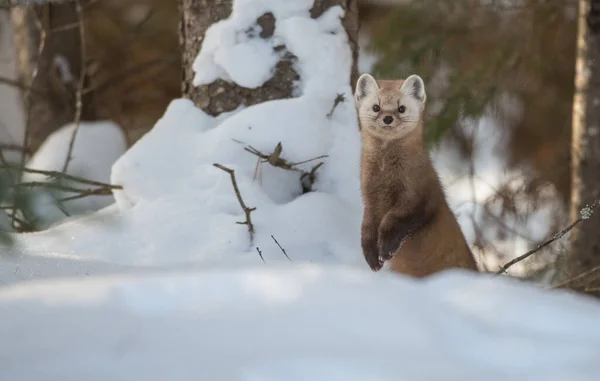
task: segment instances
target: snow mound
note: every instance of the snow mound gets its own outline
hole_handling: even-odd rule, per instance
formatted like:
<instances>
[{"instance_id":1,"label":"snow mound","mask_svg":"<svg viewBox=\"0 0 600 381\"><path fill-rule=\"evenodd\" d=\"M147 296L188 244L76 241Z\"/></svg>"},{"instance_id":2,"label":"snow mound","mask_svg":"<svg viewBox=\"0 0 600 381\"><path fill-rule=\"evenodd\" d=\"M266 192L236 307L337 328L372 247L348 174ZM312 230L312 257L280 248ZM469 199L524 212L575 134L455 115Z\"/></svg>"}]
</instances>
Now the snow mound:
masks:
<instances>
[{"instance_id":1,"label":"snow mound","mask_svg":"<svg viewBox=\"0 0 600 381\"><path fill-rule=\"evenodd\" d=\"M1 381L28 380L164 380L275 381L360 380L389 381L505 380L512 379L535 381L564 380L595 381L600 370L597 354L600 350L600 306L594 301L561 292L547 292L499 278L491 279L460 271L443 272L425 281L396 276L314 266L277 267L137 276L120 276L34 282L0 289L0 358L2 362Z\"/></svg>"},{"instance_id":2,"label":"snow mound","mask_svg":"<svg viewBox=\"0 0 600 381\"><path fill-rule=\"evenodd\" d=\"M67 174L89 180L105 183L109 183L110 179L111 166L127 149L126 137L120 127L109 121L98 121L96 122L81 122L74 142L71 159L68 167ZM47 138L25 166L31 169L61 172L67 157L69 145L76 124L68 124L54 132ZM58 208L56 199L76 195L76 193L61 191L54 192L54 197L44 189L36 189L35 196L32 200L32 207L36 215L40 220L39 224L40 228L44 228L65 218L65 214ZM63 203L66 210L71 216L78 215L105 207L113 203L115 199L111 196L99 195L66 201ZM45 174L23 173L22 182L46 182L51 180ZM63 185L86 189L86 185L65 181Z\"/></svg>"},{"instance_id":3,"label":"snow mound","mask_svg":"<svg viewBox=\"0 0 600 381\"><path fill-rule=\"evenodd\" d=\"M123 186L123 190L114 191L116 206L54 227L45 231L18 237L16 247L11 250L23 255L52 256L56 254L75 256L87 261L101 261L126 266L175 266L189 264L212 266L223 264L288 261L271 236L281 244L293 262L312 261L353 264L367 269L360 249L360 224L362 213L359 178L360 137L349 79L352 59L345 31L341 23L342 7L332 7L317 19L311 19L308 10L313 1L290 2L236 1L230 19L211 27L198 57L208 54L214 46L225 49L227 40L222 35L223 45L216 44L211 36L220 28L241 20L256 20L255 15L243 13L251 2L253 11L261 14L268 10L277 17L276 35L285 37L286 48L298 58L294 66L301 77L297 98L265 102L216 118L209 116L185 99L175 99L154 127L113 164L110 183ZM325 163L318 170L312 192L304 193L300 173L262 163L256 177L257 157L243 149L248 145L266 154L272 153L279 142L283 148L281 157L291 163L305 162L294 167L307 173L319 162ZM257 209L251 213L255 238L251 241L247 226L235 223L245 219L233 188L229 174L213 166L214 162L233 169L244 203ZM342 94L346 100L332 109L338 94ZM207 76L210 68L208 64L198 69ZM257 248L261 250L263 259L258 255ZM323 155L328 157L309 161Z\"/></svg>"}]
</instances>

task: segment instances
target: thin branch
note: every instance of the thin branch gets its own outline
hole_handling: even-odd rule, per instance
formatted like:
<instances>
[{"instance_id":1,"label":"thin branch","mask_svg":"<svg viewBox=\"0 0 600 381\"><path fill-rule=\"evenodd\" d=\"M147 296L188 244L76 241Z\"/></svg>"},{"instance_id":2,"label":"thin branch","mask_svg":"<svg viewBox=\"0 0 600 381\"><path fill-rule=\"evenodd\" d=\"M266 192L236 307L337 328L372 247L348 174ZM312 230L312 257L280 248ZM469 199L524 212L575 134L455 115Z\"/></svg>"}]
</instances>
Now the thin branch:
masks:
<instances>
[{"instance_id":1,"label":"thin branch","mask_svg":"<svg viewBox=\"0 0 600 381\"><path fill-rule=\"evenodd\" d=\"M326 115L328 119L331 119L336 108L339 104L344 102L345 101L345 97L343 93L338 93L334 101L332 108L328 114Z\"/></svg>"},{"instance_id":2,"label":"thin branch","mask_svg":"<svg viewBox=\"0 0 600 381\"><path fill-rule=\"evenodd\" d=\"M35 93L44 94L44 93L27 85L22 82L18 80L14 80L9 78L4 77L0 77L0 84L2 84L10 86L17 88L21 90L25 90L35 92Z\"/></svg>"},{"instance_id":3,"label":"thin branch","mask_svg":"<svg viewBox=\"0 0 600 381\"><path fill-rule=\"evenodd\" d=\"M137 74L155 66L161 64L168 62L164 57L159 57L161 58L156 58L134 65L131 67L124 69L120 72L98 84L88 87L82 90L82 94L87 94L93 92L98 93L104 91L112 85L118 83L124 79L130 74L135 72Z\"/></svg>"},{"instance_id":4,"label":"thin branch","mask_svg":"<svg viewBox=\"0 0 600 381\"><path fill-rule=\"evenodd\" d=\"M596 272L600 271L600 265L595 267L594 267L578 275L559 284L552 287L553 288L563 288L571 285L579 280L583 279L592 274Z\"/></svg>"},{"instance_id":5,"label":"thin branch","mask_svg":"<svg viewBox=\"0 0 600 381\"><path fill-rule=\"evenodd\" d=\"M29 182L24 182L11 186L13 188L33 188L37 187L44 188L48 188L60 190L67 192L71 192L81 194L88 194L109 195L113 194L111 188L85 189L71 187L56 183L46 182L33 181Z\"/></svg>"},{"instance_id":6,"label":"thin branch","mask_svg":"<svg viewBox=\"0 0 600 381\"><path fill-rule=\"evenodd\" d=\"M84 198L89 196L98 195L111 195L111 192L107 192L105 188L98 188L100 189L85 191L80 194L68 197L62 198L58 200L57 201L61 203L78 199Z\"/></svg>"},{"instance_id":7,"label":"thin branch","mask_svg":"<svg viewBox=\"0 0 600 381\"><path fill-rule=\"evenodd\" d=\"M260 257L264 264L265 263L266 263L262 254L261 250L257 247L256 248L256 249Z\"/></svg>"},{"instance_id":8,"label":"thin branch","mask_svg":"<svg viewBox=\"0 0 600 381\"><path fill-rule=\"evenodd\" d=\"M25 111L25 127L22 144L23 147L29 147L29 142L31 126L31 95L33 90L33 86L37 78L39 71L39 58L42 54L46 43L47 34L42 25L38 19L37 24L40 34L40 40L37 53L38 60L31 75L31 82L25 89L23 99ZM25 151L22 151L20 159L20 164L19 166L21 169L25 167L26 155ZM11 226L15 229L17 221L16 213L16 209L12 213ZM18 192L14 192L13 199L13 203L16 208L18 201ZM16 177L15 183L20 180L23 174L22 170L20 170ZM30 12L36 13L31 9L27 10Z\"/></svg>"},{"instance_id":9,"label":"thin branch","mask_svg":"<svg viewBox=\"0 0 600 381\"><path fill-rule=\"evenodd\" d=\"M75 0L75 5L79 26L80 52L81 52L80 63L80 73L76 91L76 98L74 122L75 126L70 140L66 159L63 167L62 172L66 173L70 162L72 159L72 153L75 141L80 125L83 105L82 104L82 94L85 80L86 68L85 30L83 15L83 12L80 0Z\"/></svg>"},{"instance_id":10,"label":"thin branch","mask_svg":"<svg viewBox=\"0 0 600 381\"><path fill-rule=\"evenodd\" d=\"M70 180L81 183L91 185L97 186L105 188L116 189L123 189L121 185L117 185L107 184L102 182L91 180L67 174L62 172L54 171L41 170L29 168L21 168L20 171L27 173L40 174L45 175L49 178L62 178L66 180ZM8 165L1 165L0 169L16 169L16 166Z\"/></svg>"},{"instance_id":11,"label":"thin branch","mask_svg":"<svg viewBox=\"0 0 600 381\"><path fill-rule=\"evenodd\" d=\"M0 150L5 151L16 151L24 153L29 156L31 153L30 149L28 147L24 147L16 144L0 144Z\"/></svg>"},{"instance_id":12,"label":"thin branch","mask_svg":"<svg viewBox=\"0 0 600 381\"><path fill-rule=\"evenodd\" d=\"M251 208L246 205L241 195L235 176L235 171L220 164L216 163L212 165L226 172L230 175L232 184L237 198L240 205L244 212L246 219L244 222L236 222L239 224L244 224L248 226L248 230L250 237L251 242L253 241L254 233L254 226L251 220L251 212L257 209L255 208Z\"/></svg>"},{"instance_id":13,"label":"thin branch","mask_svg":"<svg viewBox=\"0 0 600 381\"><path fill-rule=\"evenodd\" d=\"M554 242L560 239L570 231L581 222L590 218L594 211L600 204L600 199L596 199L592 204L587 206L582 209L580 213L580 217L565 228L552 236L547 240L540 244L538 246L522 255L517 257L503 265L495 274L499 275L506 272L506 270L515 264L522 261L527 258Z\"/></svg>"},{"instance_id":14,"label":"thin branch","mask_svg":"<svg viewBox=\"0 0 600 381\"><path fill-rule=\"evenodd\" d=\"M271 154L266 154L249 145L243 148L244 150L251 153L259 158L263 163L266 162L273 166L286 170L298 172L302 175L300 178L304 193L310 192L316 179L316 171L325 163L321 162L316 165L308 172L298 168L297 165L307 163L322 158L328 157L328 155L324 155L299 162L293 163L281 157L283 149L281 142L279 142L276 146ZM255 178L256 176L256 169L255 171ZM258 163L257 164L257 170L258 168Z\"/></svg>"},{"instance_id":15,"label":"thin branch","mask_svg":"<svg viewBox=\"0 0 600 381\"><path fill-rule=\"evenodd\" d=\"M292 261L288 255L285 250L279 243L272 234L271 237L280 249L282 252L291 263Z\"/></svg>"}]
</instances>

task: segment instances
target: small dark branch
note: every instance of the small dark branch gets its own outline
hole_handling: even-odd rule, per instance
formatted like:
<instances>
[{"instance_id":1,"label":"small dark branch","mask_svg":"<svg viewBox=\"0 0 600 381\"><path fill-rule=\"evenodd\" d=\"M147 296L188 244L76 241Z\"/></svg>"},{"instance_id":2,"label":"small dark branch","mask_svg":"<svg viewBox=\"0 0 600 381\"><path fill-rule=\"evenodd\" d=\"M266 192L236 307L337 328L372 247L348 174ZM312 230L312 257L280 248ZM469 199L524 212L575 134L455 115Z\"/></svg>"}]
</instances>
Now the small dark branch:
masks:
<instances>
[{"instance_id":1,"label":"small dark branch","mask_svg":"<svg viewBox=\"0 0 600 381\"><path fill-rule=\"evenodd\" d=\"M17 88L21 90L25 90L34 92L42 94L42 92L36 90L29 86L28 86L20 81L16 80L13 80L9 78L4 77L0 77L0 84L2 84L10 86Z\"/></svg>"},{"instance_id":2,"label":"small dark branch","mask_svg":"<svg viewBox=\"0 0 600 381\"><path fill-rule=\"evenodd\" d=\"M568 286L570 286L579 281L582 280L595 273L600 272L600 266L596 266L564 282L554 286L551 288L564 288Z\"/></svg>"},{"instance_id":3,"label":"small dark branch","mask_svg":"<svg viewBox=\"0 0 600 381\"><path fill-rule=\"evenodd\" d=\"M22 147L28 147L29 145L30 133L32 120L31 115L31 105L33 89L32 87L38 77L39 69L39 60L37 61L31 76L30 83L25 85L23 97L25 116L25 128L23 136ZM37 53L37 57L41 56L45 46L47 34L39 20L37 24L40 32L38 49ZM19 168L24 168L27 156L25 151L21 151ZM12 213L11 226L16 229L17 218L16 210ZM14 192L13 200L13 204L16 208L18 202L18 192ZM15 183L21 180L23 172L19 171L15 179Z\"/></svg>"},{"instance_id":4,"label":"small dark branch","mask_svg":"<svg viewBox=\"0 0 600 381\"><path fill-rule=\"evenodd\" d=\"M310 159L298 162L296 162L292 163L293 166L297 166L298 165L303 164L320 159L329 157L327 156L329 155L323 155Z\"/></svg>"},{"instance_id":5,"label":"small dark branch","mask_svg":"<svg viewBox=\"0 0 600 381\"><path fill-rule=\"evenodd\" d=\"M130 74L135 73L139 75L142 72L149 69L161 64L167 63L169 61L163 57L159 57L161 58L156 58L137 64L125 69L113 76L98 84L89 87L82 90L82 93L85 95L93 92L96 94L101 93L115 84L119 84L122 80L127 78Z\"/></svg>"},{"instance_id":6,"label":"small dark branch","mask_svg":"<svg viewBox=\"0 0 600 381\"><path fill-rule=\"evenodd\" d=\"M72 153L76 137L80 126L82 110L83 106L82 101L82 95L85 79L87 58L86 60L85 37L85 30L82 6L80 0L75 0L76 4L75 3L79 27L80 50L81 54L80 61L81 59L79 78L75 95L76 95L74 123L74 127L68 148L67 155L62 171L64 173L66 173L70 162L72 159Z\"/></svg>"},{"instance_id":7,"label":"small dark branch","mask_svg":"<svg viewBox=\"0 0 600 381\"><path fill-rule=\"evenodd\" d=\"M235 176L235 171L220 164L216 163L212 165L226 172L230 175L232 184L237 198L239 203L245 214L246 220L243 222L238 222L238 224L244 224L248 226L248 230L250 237L251 242L253 241L254 231L254 226L251 220L251 212L257 209L255 208L251 208L246 205L241 195Z\"/></svg>"},{"instance_id":8,"label":"small dark branch","mask_svg":"<svg viewBox=\"0 0 600 381\"><path fill-rule=\"evenodd\" d=\"M258 157L264 163L268 163L273 166L286 170L298 172L302 175L300 178L304 193L310 192L316 178L316 171L325 163L321 162L316 165L308 172L297 168L298 165L303 164L323 158L327 158L329 155L325 155L298 162L291 162L281 157L283 148L281 142L279 142L271 154L266 154L249 145L243 148L244 150Z\"/></svg>"},{"instance_id":9,"label":"small dark branch","mask_svg":"<svg viewBox=\"0 0 600 381\"><path fill-rule=\"evenodd\" d=\"M256 249L260 257L264 264L265 263L266 263L262 254L261 250L257 247L256 248Z\"/></svg>"},{"instance_id":10,"label":"small dark branch","mask_svg":"<svg viewBox=\"0 0 600 381\"><path fill-rule=\"evenodd\" d=\"M327 118L330 119L333 115L337 106L341 103L345 101L345 97L343 93L338 93L334 101L332 108L328 114L327 113Z\"/></svg>"},{"instance_id":11,"label":"small dark branch","mask_svg":"<svg viewBox=\"0 0 600 381\"><path fill-rule=\"evenodd\" d=\"M271 237L280 249L282 252L291 263L292 261L288 255L285 250L279 243L272 234Z\"/></svg>"},{"instance_id":12,"label":"small dark branch","mask_svg":"<svg viewBox=\"0 0 600 381\"><path fill-rule=\"evenodd\" d=\"M580 217L565 228L557 233L553 235L547 240L540 244L538 246L522 255L517 257L503 265L495 274L499 275L506 272L506 270L515 264L522 261L527 258L554 242L561 239L565 235L581 222L590 218L594 211L600 204L600 199L596 199L592 204L585 207L580 211Z\"/></svg>"},{"instance_id":13,"label":"small dark branch","mask_svg":"<svg viewBox=\"0 0 600 381\"><path fill-rule=\"evenodd\" d=\"M301 182L303 189L304 193L307 193L312 191L312 185L313 187L315 180L316 182L316 172L324 163L325 162L320 162L312 168L310 172L303 172L302 176L301 177Z\"/></svg>"},{"instance_id":14,"label":"small dark branch","mask_svg":"<svg viewBox=\"0 0 600 381\"><path fill-rule=\"evenodd\" d=\"M28 168L20 168L21 172L46 175L48 179L49 178L61 178L85 184L97 186L105 188L116 189L123 189L121 185L116 185L108 184L75 176L69 175L65 173L56 171L52 171L40 170ZM19 167L8 165L2 165L0 169L16 169Z\"/></svg>"},{"instance_id":15,"label":"small dark branch","mask_svg":"<svg viewBox=\"0 0 600 381\"><path fill-rule=\"evenodd\" d=\"M103 187L105 188L91 189L84 189L71 187L56 183L32 181L33 182L25 182L16 184L11 188L35 188L37 187L54 189L81 194L86 194L109 195L113 194L111 188Z\"/></svg>"},{"instance_id":16,"label":"small dark branch","mask_svg":"<svg viewBox=\"0 0 600 381\"><path fill-rule=\"evenodd\" d=\"M27 155L31 155L31 151L28 147L24 147L16 144L0 144L0 150L3 151L16 151L21 152Z\"/></svg>"},{"instance_id":17,"label":"small dark branch","mask_svg":"<svg viewBox=\"0 0 600 381\"><path fill-rule=\"evenodd\" d=\"M98 188L100 189L88 190L87 190L77 195L72 196L59 199L58 202L61 203L78 199L84 198L89 196L98 195L111 195L111 192L107 190L104 188Z\"/></svg>"}]
</instances>

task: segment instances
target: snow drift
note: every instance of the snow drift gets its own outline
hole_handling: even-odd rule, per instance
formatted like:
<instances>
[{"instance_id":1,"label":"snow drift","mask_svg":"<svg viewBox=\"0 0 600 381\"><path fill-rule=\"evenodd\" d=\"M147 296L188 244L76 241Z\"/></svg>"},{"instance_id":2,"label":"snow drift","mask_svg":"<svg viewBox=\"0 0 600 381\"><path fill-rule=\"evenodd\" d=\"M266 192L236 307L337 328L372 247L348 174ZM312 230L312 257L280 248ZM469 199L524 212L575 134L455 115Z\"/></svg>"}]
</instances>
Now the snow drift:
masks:
<instances>
[{"instance_id":1,"label":"snow drift","mask_svg":"<svg viewBox=\"0 0 600 381\"><path fill-rule=\"evenodd\" d=\"M21 283L0 290L0 381L45 380L52 381L161 380L275 381L361 380L382 381L514 380L545 381L560 380L595 381L600 370L598 355L600 348L600 307L596 302L562 293L549 293L499 278L492 279L456 271L442 273L425 281L339 268L331 269L315 266L289 267L178 273L163 275L129 276Z\"/></svg>"}]
</instances>

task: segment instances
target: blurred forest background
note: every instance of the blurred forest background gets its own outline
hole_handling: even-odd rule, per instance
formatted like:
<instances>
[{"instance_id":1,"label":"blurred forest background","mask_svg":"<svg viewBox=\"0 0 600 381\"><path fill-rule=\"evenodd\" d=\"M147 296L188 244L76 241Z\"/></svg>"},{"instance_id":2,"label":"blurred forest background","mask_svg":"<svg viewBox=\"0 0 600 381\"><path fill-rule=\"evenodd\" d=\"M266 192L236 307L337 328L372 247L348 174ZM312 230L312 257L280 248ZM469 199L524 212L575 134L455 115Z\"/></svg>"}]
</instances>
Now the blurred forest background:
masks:
<instances>
[{"instance_id":1,"label":"blurred forest background","mask_svg":"<svg viewBox=\"0 0 600 381\"><path fill-rule=\"evenodd\" d=\"M517 236L527 240L529 248L534 248L550 236L530 237L505 221L523 221L542 207L550 211L546 220L549 232L557 232L579 216L570 211L573 185L571 166L572 125L577 53L578 0L522 0L518 1L470 0L358 0L362 59L358 69L371 71L375 76L391 78L417 73L425 79L428 87L427 141L431 148L449 147L464 161L465 175L473 177L478 125L475 121L484 116L493 119L502 144L499 154L505 158L507 173L518 173L515 178L508 177L493 195L480 204L482 218L477 220L475 248L482 253L492 253L500 264L511 258L494 241L509 241ZM32 7L3 6L0 22L0 38L2 42L1 96L8 100L2 108L2 161L24 164L51 133L78 118L83 121L112 120L123 129L128 147L151 128L173 98L181 97L182 59L179 43L180 2L171 0L82 0L80 10L70 2ZM560 256L570 250L569 241L564 239L529 258L527 276L537 278L557 275L548 271ZM29 210L25 199L19 209L10 216L23 221L11 226L23 231L36 230L35 211ZM61 52L71 73L84 73L83 80L64 81L65 63L50 59L53 50ZM46 46L39 56L40 29ZM72 89L81 88L80 100L74 99ZM27 111L22 117L14 116L20 106ZM36 91L36 82L43 83L44 93ZM20 170L16 168L6 176L17 176ZM491 226L495 236L484 234ZM85 28L78 21L82 16ZM600 255L596 246L593 255Z\"/></svg>"}]
</instances>

